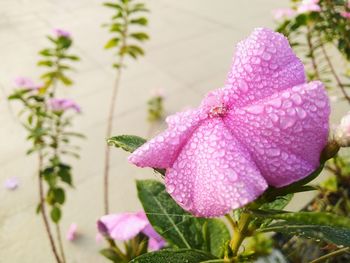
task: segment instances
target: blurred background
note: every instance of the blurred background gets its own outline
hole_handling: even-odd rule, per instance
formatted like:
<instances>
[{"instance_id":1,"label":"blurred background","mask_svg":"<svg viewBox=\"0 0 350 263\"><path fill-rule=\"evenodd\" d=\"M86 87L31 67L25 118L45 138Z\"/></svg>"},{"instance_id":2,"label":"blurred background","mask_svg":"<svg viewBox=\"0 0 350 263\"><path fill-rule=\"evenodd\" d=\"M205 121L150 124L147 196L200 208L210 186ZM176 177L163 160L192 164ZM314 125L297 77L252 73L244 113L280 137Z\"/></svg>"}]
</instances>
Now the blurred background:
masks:
<instances>
[{"instance_id":1,"label":"blurred background","mask_svg":"<svg viewBox=\"0 0 350 263\"><path fill-rule=\"evenodd\" d=\"M60 89L59 94L74 99L81 105L82 115L76 119L75 128L86 135L87 139L79 143L82 147L81 158L73 164L75 177L74 182L75 188L69 190L61 228L65 234L71 222L77 224L80 238L72 243L63 241L70 262L107 262L97 252L102 245L95 241L97 219L103 214L102 197L102 182L107 112L115 75L113 51L102 50L109 37L108 32L100 26L109 20L111 13L99 0L0 0L0 6L0 114L0 184L10 177L18 177L19 185L15 191L9 191L0 186L0 262L8 263L23 262L53 262L51 253L40 217L34 213L38 201L36 172L37 158L25 156L26 135L17 118L18 109L15 103L8 104L6 97L12 92L14 79L18 76L37 77L41 71L36 68L37 53L47 42L46 35L50 34L53 28L61 28L71 32L74 43L73 52L82 58L75 66L76 71L70 74L75 86ZM218 1L188 0L147 0L146 4L151 11L147 31L151 39L145 45L146 55L134 63L129 63L127 70L123 73L117 104L117 114L113 134L133 134L146 137L162 128L163 124L157 124L151 129L147 117L147 102L153 90L161 90L164 95L164 104L167 115L191 106L196 106L208 91L222 86L231 62L235 44L250 34L254 27L275 27L270 10L289 5L287 0L222 0ZM159 177L149 169L139 170L126 162L127 153L112 148L112 160L110 190L111 212L134 211L141 208L136 196L135 178ZM333 105L333 121L345 112L342 102L338 102ZM292 202L291 207L299 207L306 203L308 196L301 195Z\"/></svg>"}]
</instances>

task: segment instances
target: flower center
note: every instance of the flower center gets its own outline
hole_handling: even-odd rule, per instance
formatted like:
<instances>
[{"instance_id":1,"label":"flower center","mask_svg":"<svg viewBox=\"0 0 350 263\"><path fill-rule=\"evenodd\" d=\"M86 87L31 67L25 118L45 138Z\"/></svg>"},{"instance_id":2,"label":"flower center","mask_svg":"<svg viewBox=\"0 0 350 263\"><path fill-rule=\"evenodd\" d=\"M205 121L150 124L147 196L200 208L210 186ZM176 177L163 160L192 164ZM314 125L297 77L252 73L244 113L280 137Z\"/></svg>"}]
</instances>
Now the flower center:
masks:
<instances>
[{"instance_id":1,"label":"flower center","mask_svg":"<svg viewBox=\"0 0 350 263\"><path fill-rule=\"evenodd\" d=\"M220 117L224 116L227 112L228 108L227 110L227 107L223 104L219 106L215 106L210 109L209 114L210 117Z\"/></svg>"}]
</instances>

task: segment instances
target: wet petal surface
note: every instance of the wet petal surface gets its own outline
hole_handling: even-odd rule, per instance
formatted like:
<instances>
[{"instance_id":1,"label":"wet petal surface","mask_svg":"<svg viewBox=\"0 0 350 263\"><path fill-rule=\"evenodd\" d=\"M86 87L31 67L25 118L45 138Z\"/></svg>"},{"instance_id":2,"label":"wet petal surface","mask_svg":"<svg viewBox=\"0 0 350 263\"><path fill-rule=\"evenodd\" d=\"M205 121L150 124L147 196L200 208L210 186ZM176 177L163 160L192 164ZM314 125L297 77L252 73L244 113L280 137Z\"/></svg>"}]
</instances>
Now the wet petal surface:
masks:
<instances>
[{"instance_id":1,"label":"wet petal surface","mask_svg":"<svg viewBox=\"0 0 350 263\"><path fill-rule=\"evenodd\" d=\"M220 118L214 118L204 122L194 133L179 155L172 168L167 170L166 179L166 186L169 193L182 207L197 216L211 217L225 214L231 210L242 206L258 197L266 188L267 184L245 148L236 140Z\"/></svg>"}]
</instances>

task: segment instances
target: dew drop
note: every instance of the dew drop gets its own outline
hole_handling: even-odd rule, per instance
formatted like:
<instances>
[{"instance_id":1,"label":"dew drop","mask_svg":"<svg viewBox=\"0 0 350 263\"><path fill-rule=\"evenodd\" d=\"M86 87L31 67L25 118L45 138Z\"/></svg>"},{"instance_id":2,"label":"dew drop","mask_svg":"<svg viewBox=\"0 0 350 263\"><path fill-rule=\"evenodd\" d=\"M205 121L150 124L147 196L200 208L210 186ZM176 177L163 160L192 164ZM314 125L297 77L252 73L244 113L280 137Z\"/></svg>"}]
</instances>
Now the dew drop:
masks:
<instances>
[{"instance_id":1,"label":"dew drop","mask_svg":"<svg viewBox=\"0 0 350 263\"><path fill-rule=\"evenodd\" d=\"M298 117L302 119L306 118L307 114L302 108L296 108L296 110Z\"/></svg>"},{"instance_id":2,"label":"dew drop","mask_svg":"<svg viewBox=\"0 0 350 263\"><path fill-rule=\"evenodd\" d=\"M246 109L247 112L254 114L262 114L260 113L264 112L264 106L262 105L253 105L247 108Z\"/></svg>"},{"instance_id":3,"label":"dew drop","mask_svg":"<svg viewBox=\"0 0 350 263\"><path fill-rule=\"evenodd\" d=\"M286 117L281 117L280 124L282 129L286 129L291 127L295 124L295 120L294 118Z\"/></svg>"},{"instance_id":4,"label":"dew drop","mask_svg":"<svg viewBox=\"0 0 350 263\"><path fill-rule=\"evenodd\" d=\"M298 94L293 94L291 98L293 102L297 105L300 105L302 103L302 99L300 95Z\"/></svg>"},{"instance_id":5,"label":"dew drop","mask_svg":"<svg viewBox=\"0 0 350 263\"><path fill-rule=\"evenodd\" d=\"M171 184L167 186L167 192L170 194L174 192L175 188L175 186Z\"/></svg>"},{"instance_id":6,"label":"dew drop","mask_svg":"<svg viewBox=\"0 0 350 263\"><path fill-rule=\"evenodd\" d=\"M280 150L276 148L270 148L272 149L267 149L266 152L267 155L271 157L275 157L280 155Z\"/></svg>"},{"instance_id":7,"label":"dew drop","mask_svg":"<svg viewBox=\"0 0 350 263\"><path fill-rule=\"evenodd\" d=\"M267 52L264 52L262 55L262 59L266 61L269 61L271 58L271 54Z\"/></svg>"}]
</instances>

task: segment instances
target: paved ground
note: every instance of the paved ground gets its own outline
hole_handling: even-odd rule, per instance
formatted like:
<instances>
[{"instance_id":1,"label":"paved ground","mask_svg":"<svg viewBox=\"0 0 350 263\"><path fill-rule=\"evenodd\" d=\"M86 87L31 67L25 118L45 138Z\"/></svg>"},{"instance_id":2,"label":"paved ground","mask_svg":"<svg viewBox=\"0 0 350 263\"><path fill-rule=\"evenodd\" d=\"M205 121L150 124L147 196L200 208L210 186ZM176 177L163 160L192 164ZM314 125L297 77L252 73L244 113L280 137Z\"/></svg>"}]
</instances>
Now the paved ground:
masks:
<instances>
[{"instance_id":1,"label":"paved ground","mask_svg":"<svg viewBox=\"0 0 350 263\"><path fill-rule=\"evenodd\" d=\"M95 222L102 212L102 173L104 138L108 102L114 78L114 73L111 67L113 60L112 52L104 51L102 47L109 36L100 25L109 19L110 12L104 8L99 0L0 0L0 68L1 76L0 123L0 184L8 177L17 176L20 180L20 186L17 191L9 192L0 187L0 263L7 263L46 263L53 262L40 218L33 213L37 202L37 182L35 174L36 159L25 156L25 134L15 117L16 105L9 106L5 100L5 95L11 93L11 82L16 76L25 75L35 78L41 73L35 67L37 51L47 43L44 36L54 27L64 28L72 32L75 40L74 51L83 59L76 67L78 72L73 75L76 85L72 88L61 90L62 94L74 98L81 104L84 114L77 120L76 129L86 134L88 139L81 143L83 149L81 161L74 166L76 189L69 191L67 204L64 211L63 228L65 232L71 222L76 222L82 235L76 243L65 242L69 263L77 262L84 263L107 262L96 253L101 246L95 243ZM248 35L253 28L262 26L273 27L270 10L284 5L288 1L264 0L223 0L219 1L187 0L151 0L147 3L152 11L149 32L152 38L146 47L147 56L136 63L131 63L122 80L122 87L118 101L118 113L114 134L126 133L145 136L148 129L146 118L146 101L152 89L160 88L165 91L167 112L172 113L190 105L197 106L203 94L211 89L220 87L224 80L230 63L234 45L237 41ZM128 164L125 159L127 154L114 150L113 158L111 190L112 212L131 211L141 208L135 196L134 178L143 178L154 175L149 171L137 169Z\"/></svg>"}]
</instances>

